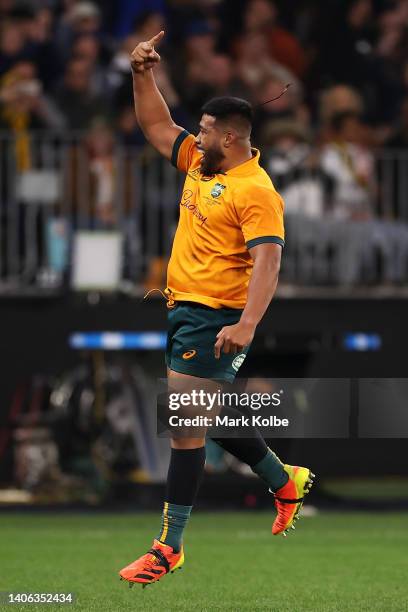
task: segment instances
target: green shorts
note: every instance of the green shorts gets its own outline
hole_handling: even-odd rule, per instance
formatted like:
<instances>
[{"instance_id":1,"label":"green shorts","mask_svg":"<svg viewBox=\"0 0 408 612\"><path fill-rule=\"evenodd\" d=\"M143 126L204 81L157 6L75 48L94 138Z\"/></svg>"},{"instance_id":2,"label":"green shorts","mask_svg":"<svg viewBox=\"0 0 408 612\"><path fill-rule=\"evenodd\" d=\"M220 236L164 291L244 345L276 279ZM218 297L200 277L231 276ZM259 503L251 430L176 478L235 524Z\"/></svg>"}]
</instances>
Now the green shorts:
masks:
<instances>
[{"instance_id":1,"label":"green shorts","mask_svg":"<svg viewBox=\"0 0 408 612\"><path fill-rule=\"evenodd\" d=\"M166 358L166 363L169 368L174 371L198 377L233 382L238 371L244 360L249 349L250 345L235 355L221 352L219 360L214 357L214 346L218 332L225 326L236 324L241 316L242 310L229 308L215 309L194 302L178 302L174 308L169 310L168 317L169 326L167 339Z\"/></svg>"}]
</instances>

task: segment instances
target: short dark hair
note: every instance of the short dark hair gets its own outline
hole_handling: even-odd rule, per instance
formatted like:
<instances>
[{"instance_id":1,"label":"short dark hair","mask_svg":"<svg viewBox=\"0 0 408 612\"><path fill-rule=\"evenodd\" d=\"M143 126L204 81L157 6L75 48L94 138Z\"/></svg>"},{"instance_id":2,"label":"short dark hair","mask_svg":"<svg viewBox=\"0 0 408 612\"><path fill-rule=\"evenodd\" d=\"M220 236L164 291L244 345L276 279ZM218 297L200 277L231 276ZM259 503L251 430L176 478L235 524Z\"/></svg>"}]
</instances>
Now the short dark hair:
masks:
<instances>
[{"instance_id":1,"label":"short dark hair","mask_svg":"<svg viewBox=\"0 0 408 612\"><path fill-rule=\"evenodd\" d=\"M251 104L247 101L241 98L225 96L226 97L221 97L213 98L203 105L201 110L203 114L207 114L223 121L230 119L239 118L247 122L249 129L252 125L253 119L253 109Z\"/></svg>"}]
</instances>

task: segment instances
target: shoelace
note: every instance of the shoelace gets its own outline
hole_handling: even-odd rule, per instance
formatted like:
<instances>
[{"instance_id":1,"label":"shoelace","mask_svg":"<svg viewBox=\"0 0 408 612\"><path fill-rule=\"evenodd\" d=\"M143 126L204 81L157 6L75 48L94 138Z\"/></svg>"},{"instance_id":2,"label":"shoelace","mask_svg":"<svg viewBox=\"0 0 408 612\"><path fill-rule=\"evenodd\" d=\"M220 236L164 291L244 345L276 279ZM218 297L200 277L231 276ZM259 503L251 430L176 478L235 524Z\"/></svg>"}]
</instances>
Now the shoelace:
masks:
<instances>
[{"instance_id":1,"label":"shoelace","mask_svg":"<svg viewBox=\"0 0 408 612\"><path fill-rule=\"evenodd\" d=\"M152 568L157 565L162 565L165 569L167 574L170 568L169 562L161 551L157 549L152 548L146 553L152 555L153 558L147 559L144 566L143 570L148 571Z\"/></svg>"},{"instance_id":2,"label":"shoelace","mask_svg":"<svg viewBox=\"0 0 408 612\"><path fill-rule=\"evenodd\" d=\"M166 301L167 308L172 309L175 305L175 301L172 293L170 289L166 288L163 292L160 288L154 288L150 290L144 295L143 300L145 300L152 292L157 291L159 292Z\"/></svg>"}]
</instances>

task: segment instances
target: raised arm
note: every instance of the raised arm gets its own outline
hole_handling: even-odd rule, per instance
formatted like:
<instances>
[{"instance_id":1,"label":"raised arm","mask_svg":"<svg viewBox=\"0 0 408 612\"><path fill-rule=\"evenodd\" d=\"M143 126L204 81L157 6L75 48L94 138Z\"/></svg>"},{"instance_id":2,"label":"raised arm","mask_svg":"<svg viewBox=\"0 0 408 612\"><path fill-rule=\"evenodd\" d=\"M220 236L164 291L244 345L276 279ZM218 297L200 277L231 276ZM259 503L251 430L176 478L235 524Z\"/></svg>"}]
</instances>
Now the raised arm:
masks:
<instances>
[{"instance_id":1,"label":"raised arm","mask_svg":"<svg viewBox=\"0 0 408 612\"><path fill-rule=\"evenodd\" d=\"M156 84L153 73L153 66L161 60L154 47L164 37L164 32L162 31L148 41L139 43L131 55L131 62L133 78L133 87L136 118L147 140L166 158L171 159L173 145L177 137L184 129L174 124L167 105Z\"/></svg>"}]
</instances>

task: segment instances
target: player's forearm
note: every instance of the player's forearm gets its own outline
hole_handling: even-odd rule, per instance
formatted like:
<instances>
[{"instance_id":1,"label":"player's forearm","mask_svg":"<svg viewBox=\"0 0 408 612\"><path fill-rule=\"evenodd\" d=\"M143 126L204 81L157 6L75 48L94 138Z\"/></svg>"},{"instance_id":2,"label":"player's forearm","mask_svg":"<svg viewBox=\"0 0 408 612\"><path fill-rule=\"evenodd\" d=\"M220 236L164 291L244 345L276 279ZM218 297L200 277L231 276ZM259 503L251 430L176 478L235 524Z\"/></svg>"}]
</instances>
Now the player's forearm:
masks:
<instances>
[{"instance_id":1,"label":"player's forearm","mask_svg":"<svg viewBox=\"0 0 408 612\"><path fill-rule=\"evenodd\" d=\"M246 324L250 327L256 327L264 315L275 293L278 281L280 265L280 261L273 259L255 261L248 288L248 295L246 305L241 316L240 322Z\"/></svg>"},{"instance_id":2,"label":"player's forearm","mask_svg":"<svg viewBox=\"0 0 408 612\"><path fill-rule=\"evenodd\" d=\"M139 73L133 72L133 81L134 103L136 117L139 125L148 140L149 140L149 131L154 127L159 125L170 126L174 125L169 109L164 99L156 85L152 69Z\"/></svg>"}]
</instances>

